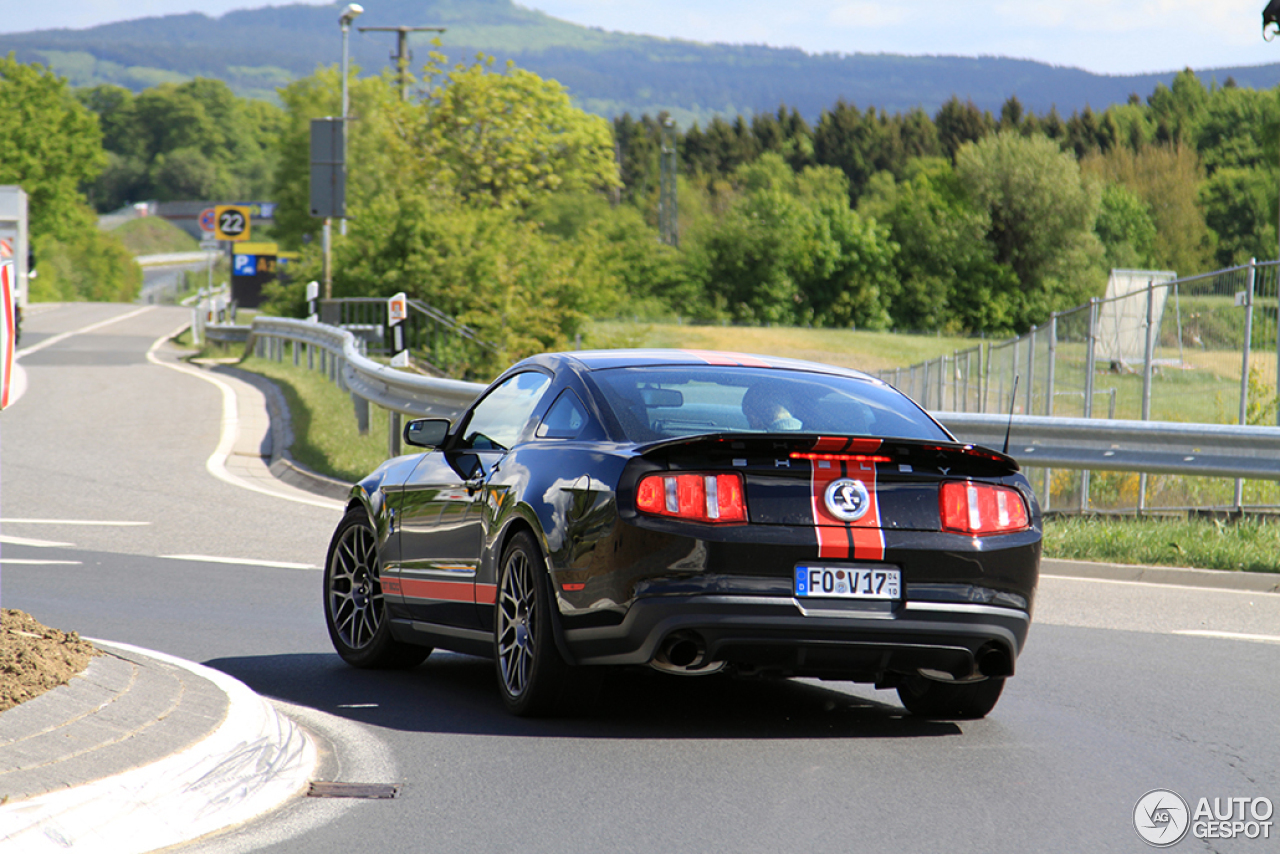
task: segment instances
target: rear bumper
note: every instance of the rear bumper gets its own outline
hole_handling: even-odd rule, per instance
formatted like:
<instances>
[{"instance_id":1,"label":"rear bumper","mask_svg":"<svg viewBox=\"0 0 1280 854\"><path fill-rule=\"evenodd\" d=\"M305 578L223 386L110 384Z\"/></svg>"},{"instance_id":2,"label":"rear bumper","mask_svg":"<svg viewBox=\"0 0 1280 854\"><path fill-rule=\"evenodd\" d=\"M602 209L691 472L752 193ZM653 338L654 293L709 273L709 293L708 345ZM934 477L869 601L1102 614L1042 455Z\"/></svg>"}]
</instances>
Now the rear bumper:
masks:
<instances>
[{"instance_id":1,"label":"rear bumper","mask_svg":"<svg viewBox=\"0 0 1280 854\"><path fill-rule=\"evenodd\" d=\"M707 661L725 661L741 669L791 676L813 676L877 682L887 674L913 674L922 669L938 671L959 680L979 676L977 657L993 649L1005 654L1009 673L1026 640L1031 615L1017 608L957 602L910 601L889 603L843 603L802 601L788 597L714 595L648 597L635 601L620 625L566 630L564 636L568 650L578 664L615 665L651 663L671 636L697 637L705 647Z\"/></svg>"}]
</instances>

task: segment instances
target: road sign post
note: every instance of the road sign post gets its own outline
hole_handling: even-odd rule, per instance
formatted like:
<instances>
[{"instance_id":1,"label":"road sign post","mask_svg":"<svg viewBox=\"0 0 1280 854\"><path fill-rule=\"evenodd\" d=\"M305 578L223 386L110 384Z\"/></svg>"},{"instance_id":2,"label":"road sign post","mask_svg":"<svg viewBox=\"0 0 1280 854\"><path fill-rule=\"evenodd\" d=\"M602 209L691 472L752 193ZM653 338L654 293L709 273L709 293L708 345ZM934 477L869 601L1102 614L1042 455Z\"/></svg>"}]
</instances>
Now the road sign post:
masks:
<instances>
[{"instance_id":1,"label":"road sign post","mask_svg":"<svg viewBox=\"0 0 1280 854\"><path fill-rule=\"evenodd\" d=\"M405 340L404 327L404 322L407 318L407 298L405 293L401 292L388 299L388 313L389 341L391 345L392 358L390 363L392 367L403 368L409 366L409 356Z\"/></svg>"}]
</instances>

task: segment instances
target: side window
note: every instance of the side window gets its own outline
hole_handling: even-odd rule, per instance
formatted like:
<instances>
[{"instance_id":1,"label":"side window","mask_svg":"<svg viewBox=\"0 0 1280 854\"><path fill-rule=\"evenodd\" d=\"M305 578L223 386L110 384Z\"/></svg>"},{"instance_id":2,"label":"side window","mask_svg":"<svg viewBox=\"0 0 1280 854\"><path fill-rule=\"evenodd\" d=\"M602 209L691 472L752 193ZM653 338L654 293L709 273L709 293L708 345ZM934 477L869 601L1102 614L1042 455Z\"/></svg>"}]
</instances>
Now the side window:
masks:
<instances>
[{"instance_id":1,"label":"side window","mask_svg":"<svg viewBox=\"0 0 1280 854\"><path fill-rule=\"evenodd\" d=\"M506 450L516 442L534 410L550 384L550 378L535 370L514 375L490 392L473 410L467 425L462 446L476 450Z\"/></svg>"},{"instance_id":2,"label":"side window","mask_svg":"<svg viewBox=\"0 0 1280 854\"><path fill-rule=\"evenodd\" d=\"M536 434L539 438L570 439L577 437L587 422L587 415L584 407L575 393L567 388L557 399L544 418Z\"/></svg>"}]
</instances>

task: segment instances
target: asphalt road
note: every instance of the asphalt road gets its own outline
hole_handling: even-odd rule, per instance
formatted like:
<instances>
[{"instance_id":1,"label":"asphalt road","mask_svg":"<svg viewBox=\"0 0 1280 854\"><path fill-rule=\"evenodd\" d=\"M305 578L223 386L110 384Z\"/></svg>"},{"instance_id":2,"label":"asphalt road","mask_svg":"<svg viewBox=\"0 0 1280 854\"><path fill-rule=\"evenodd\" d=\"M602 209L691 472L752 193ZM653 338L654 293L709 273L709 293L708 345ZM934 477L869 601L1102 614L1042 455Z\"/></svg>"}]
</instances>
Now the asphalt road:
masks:
<instances>
[{"instance_id":1,"label":"asphalt road","mask_svg":"<svg viewBox=\"0 0 1280 854\"><path fill-rule=\"evenodd\" d=\"M207 267L206 261L172 264L143 267L143 281L137 302L145 304L155 304L174 303L179 292L183 273L188 272L206 271Z\"/></svg>"},{"instance_id":2,"label":"asphalt road","mask_svg":"<svg viewBox=\"0 0 1280 854\"><path fill-rule=\"evenodd\" d=\"M563 852L1146 851L1131 822L1135 802L1150 789L1170 788L1188 799L1265 796L1280 803L1280 748L1274 714L1280 706L1280 596L1046 577L1042 584L1029 645L996 710L983 722L927 723L905 715L892 693L836 683L684 679L643 672L613 674L592 717L567 721L521 722L502 713L489 662L440 652L411 673L368 673L346 668L330 650L321 615L320 582L318 567L337 512L270 498L215 480L203 466L219 439L219 395L212 385L146 361L149 346L184 320L181 310L156 308L23 357L30 387L0 418L0 531L5 536L0 596L49 624L179 655L221 669L284 704L320 735L339 780L402 783L397 800L332 802L303 799L244 829L181 849L188 852ZM136 309L124 306L69 306L31 316L23 346ZM1175 849L1256 852L1278 850L1273 839L1185 840Z\"/></svg>"}]
</instances>

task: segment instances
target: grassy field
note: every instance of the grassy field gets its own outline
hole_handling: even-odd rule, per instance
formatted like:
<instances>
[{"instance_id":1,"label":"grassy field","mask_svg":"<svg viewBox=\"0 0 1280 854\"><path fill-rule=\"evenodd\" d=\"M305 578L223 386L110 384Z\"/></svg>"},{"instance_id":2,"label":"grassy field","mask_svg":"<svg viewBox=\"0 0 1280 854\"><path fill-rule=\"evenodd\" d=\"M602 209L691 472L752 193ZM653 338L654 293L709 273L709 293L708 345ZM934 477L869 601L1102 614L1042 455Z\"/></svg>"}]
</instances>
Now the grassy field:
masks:
<instances>
[{"instance_id":1,"label":"grassy field","mask_svg":"<svg viewBox=\"0 0 1280 854\"><path fill-rule=\"evenodd\" d=\"M1249 519L1232 525L1201 520L1166 519L1058 518L1046 522L1045 557L1247 571L1280 572L1280 524ZM604 346L606 342L629 346L675 346L703 349L725 349L822 360L854 366L892 367L904 360L914 361L953 351L957 340L855 332L650 325L597 324L585 345ZM291 454L304 466L351 482L365 475L386 458L388 414L372 406L369 434L358 433L350 397L317 372L293 366L288 351L282 363L256 358L243 360L239 366L273 380L282 388L291 411L295 439ZM1115 491L1117 501L1129 497L1124 490L1136 490L1137 474L1095 473L1093 491ZM206 350L202 356L239 356L241 349ZM1275 493L1277 484L1260 483L1249 487ZM1079 478L1076 472L1057 471L1054 478ZM1153 477L1152 490L1165 488Z\"/></svg>"},{"instance_id":2,"label":"grassy field","mask_svg":"<svg viewBox=\"0 0 1280 854\"><path fill-rule=\"evenodd\" d=\"M127 222L116 228L113 232L135 256L188 252L198 251L199 242L175 225L158 217L141 217Z\"/></svg>"},{"instance_id":3,"label":"grassy field","mask_svg":"<svg viewBox=\"0 0 1280 854\"><path fill-rule=\"evenodd\" d=\"M787 327L753 327L614 322L592 323L584 337L584 347L649 347L721 350L811 360L870 372L902 366L952 353L956 350L976 346L974 339L832 329L810 329Z\"/></svg>"}]
</instances>

